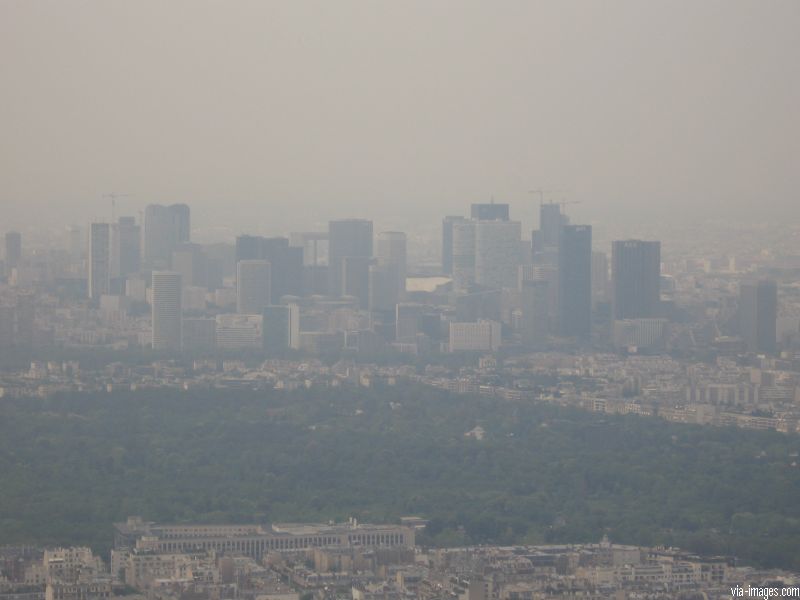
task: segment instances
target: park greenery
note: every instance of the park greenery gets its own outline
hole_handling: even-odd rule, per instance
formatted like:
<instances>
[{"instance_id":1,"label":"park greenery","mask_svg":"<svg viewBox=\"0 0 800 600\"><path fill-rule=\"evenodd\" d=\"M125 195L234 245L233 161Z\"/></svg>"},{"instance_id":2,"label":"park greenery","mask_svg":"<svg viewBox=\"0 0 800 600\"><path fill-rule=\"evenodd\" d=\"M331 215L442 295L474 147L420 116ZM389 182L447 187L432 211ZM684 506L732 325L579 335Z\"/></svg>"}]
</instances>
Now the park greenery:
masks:
<instances>
[{"instance_id":1,"label":"park greenery","mask_svg":"<svg viewBox=\"0 0 800 600\"><path fill-rule=\"evenodd\" d=\"M353 516L364 522L395 521L412 514L430 519L418 542L433 545L587 542L607 536L615 543L679 546L699 553L734 555L749 563L800 569L800 437L767 432L673 424L653 418L599 415L555 406L459 395L411 385L372 389L343 387L293 391L183 391L158 389L102 394L64 394L45 399L0 399L0 544L20 543L89 545L105 553L112 543L112 523L132 514L160 522L217 522L338 521ZM484 439L464 435L479 426L485 431Z\"/></svg>"}]
</instances>

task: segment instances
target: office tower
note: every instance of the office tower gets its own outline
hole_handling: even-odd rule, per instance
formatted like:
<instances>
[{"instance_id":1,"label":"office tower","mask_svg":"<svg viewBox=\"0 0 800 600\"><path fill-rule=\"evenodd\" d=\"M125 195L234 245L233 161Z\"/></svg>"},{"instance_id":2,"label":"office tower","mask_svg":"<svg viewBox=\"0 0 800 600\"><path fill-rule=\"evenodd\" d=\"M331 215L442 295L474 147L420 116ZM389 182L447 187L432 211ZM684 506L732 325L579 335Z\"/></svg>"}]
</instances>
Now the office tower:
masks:
<instances>
[{"instance_id":1,"label":"office tower","mask_svg":"<svg viewBox=\"0 0 800 600\"><path fill-rule=\"evenodd\" d=\"M93 300L99 300L101 295L110 293L111 271L110 238L110 228L108 223L92 223L90 227L89 252L88 287L89 297Z\"/></svg>"},{"instance_id":2,"label":"office tower","mask_svg":"<svg viewBox=\"0 0 800 600\"><path fill-rule=\"evenodd\" d=\"M493 202L491 203L479 203L471 205L471 218L474 220L496 220L509 221L509 204L497 204Z\"/></svg>"},{"instance_id":3,"label":"office tower","mask_svg":"<svg viewBox=\"0 0 800 600\"><path fill-rule=\"evenodd\" d=\"M144 235L144 263L146 268L151 269L169 266L172 253L177 245L190 242L190 208L184 204L176 204L168 206L151 204L145 208Z\"/></svg>"},{"instance_id":4,"label":"office tower","mask_svg":"<svg viewBox=\"0 0 800 600\"><path fill-rule=\"evenodd\" d=\"M591 275L592 227L587 225L568 225L563 228L560 235L558 280L559 284L558 302L559 306L559 331L562 336L588 339L591 335Z\"/></svg>"},{"instance_id":5,"label":"office tower","mask_svg":"<svg viewBox=\"0 0 800 600\"><path fill-rule=\"evenodd\" d=\"M366 310L369 306L369 270L372 260L370 257L362 256L345 256L340 263L342 271L341 279L343 283L342 295L358 298L359 308Z\"/></svg>"},{"instance_id":6,"label":"office tower","mask_svg":"<svg viewBox=\"0 0 800 600\"><path fill-rule=\"evenodd\" d=\"M549 328L550 317L549 310L549 281L542 279L525 279L520 282L521 308L521 324L520 331L522 344L528 346L540 344L546 341Z\"/></svg>"},{"instance_id":7,"label":"office tower","mask_svg":"<svg viewBox=\"0 0 800 600\"><path fill-rule=\"evenodd\" d=\"M592 298L593 306L600 302L607 302L609 294L609 273L608 258L606 252L594 251L592 254Z\"/></svg>"},{"instance_id":8,"label":"office tower","mask_svg":"<svg viewBox=\"0 0 800 600\"><path fill-rule=\"evenodd\" d=\"M395 328L395 338L397 342L415 342L421 330L424 305L415 303L402 303L396 305Z\"/></svg>"},{"instance_id":9,"label":"office tower","mask_svg":"<svg viewBox=\"0 0 800 600\"><path fill-rule=\"evenodd\" d=\"M391 232L379 232L376 241L376 252L377 264L382 267L392 270L395 274L398 289L401 293L405 291L407 272L407 238L405 233L401 232Z\"/></svg>"},{"instance_id":10,"label":"office tower","mask_svg":"<svg viewBox=\"0 0 800 600\"><path fill-rule=\"evenodd\" d=\"M517 284L520 254L521 225L518 221L475 221L475 242L474 251L475 261L474 278L476 284L492 289L499 289L505 287L515 288Z\"/></svg>"},{"instance_id":11,"label":"office tower","mask_svg":"<svg viewBox=\"0 0 800 600\"><path fill-rule=\"evenodd\" d=\"M271 304L271 266L269 262L264 260L242 260L237 263L237 313L245 314L261 315L265 307Z\"/></svg>"},{"instance_id":12,"label":"office tower","mask_svg":"<svg viewBox=\"0 0 800 600\"><path fill-rule=\"evenodd\" d=\"M660 308L660 242L654 241L627 240L612 242L612 313L614 319L655 318L659 316Z\"/></svg>"},{"instance_id":13,"label":"office tower","mask_svg":"<svg viewBox=\"0 0 800 600\"><path fill-rule=\"evenodd\" d=\"M343 261L345 257L362 257L371 258L373 246L373 225L371 221L356 219L329 221L329 294L333 296L340 296L345 294Z\"/></svg>"},{"instance_id":14,"label":"office tower","mask_svg":"<svg viewBox=\"0 0 800 600\"><path fill-rule=\"evenodd\" d=\"M10 231L5 234L5 260L6 272L10 273L13 268L18 267L22 257L22 246L21 233L14 231Z\"/></svg>"},{"instance_id":15,"label":"office tower","mask_svg":"<svg viewBox=\"0 0 800 600\"><path fill-rule=\"evenodd\" d=\"M121 277L126 277L131 274L136 273L141 269L141 233L140 226L136 224L134 217L128 216L124 216L119 218L116 229L116 247L117 267L114 271Z\"/></svg>"},{"instance_id":16,"label":"office tower","mask_svg":"<svg viewBox=\"0 0 800 600\"><path fill-rule=\"evenodd\" d=\"M368 307L371 312L393 313L400 297L400 293L397 272L395 268L373 264L369 266L369 298Z\"/></svg>"},{"instance_id":17,"label":"office tower","mask_svg":"<svg viewBox=\"0 0 800 600\"><path fill-rule=\"evenodd\" d=\"M753 282L742 282L740 286L739 310L741 334L748 352L772 354L777 350L776 330L777 322L777 285L775 281L769 280L760 280Z\"/></svg>"},{"instance_id":18,"label":"office tower","mask_svg":"<svg viewBox=\"0 0 800 600\"><path fill-rule=\"evenodd\" d=\"M283 351L289 349L298 349L300 341L300 310L297 304L271 305L264 308L262 326L263 348L267 353Z\"/></svg>"},{"instance_id":19,"label":"office tower","mask_svg":"<svg viewBox=\"0 0 800 600\"><path fill-rule=\"evenodd\" d=\"M453 271L453 229L455 223L467 221L464 216L451 216L444 217L442 224L442 248L441 252L442 272L445 275L452 275Z\"/></svg>"},{"instance_id":20,"label":"office tower","mask_svg":"<svg viewBox=\"0 0 800 600\"><path fill-rule=\"evenodd\" d=\"M206 288L208 287L208 259L201 245L191 243L179 244L173 251L171 262L173 270L181 274L182 283L184 287L193 287L191 286Z\"/></svg>"},{"instance_id":21,"label":"office tower","mask_svg":"<svg viewBox=\"0 0 800 600\"><path fill-rule=\"evenodd\" d=\"M304 286L303 279L304 272L303 265L303 247L290 246L289 238L281 237L267 237L247 235L237 236L235 254L237 262L244 260L264 260L269 262L271 267L271 293L270 304L278 304L284 295L299 296L303 295Z\"/></svg>"},{"instance_id":22,"label":"office tower","mask_svg":"<svg viewBox=\"0 0 800 600\"><path fill-rule=\"evenodd\" d=\"M476 259L475 250L476 221L468 220L453 223L453 242L452 246L453 258L453 267L452 274L454 291L464 292L468 290L475 284L475 263Z\"/></svg>"},{"instance_id":23,"label":"office tower","mask_svg":"<svg viewBox=\"0 0 800 600\"><path fill-rule=\"evenodd\" d=\"M152 349L157 350L166 350L177 351L181 349L182 335L182 292L181 277L179 273L171 271L153 271L151 283L152 291Z\"/></svg>"},{"instance_id":24,"label":"office tower","mask_svg":"<svg viewBox=\"0 0 800 600\"><path fill-rule=\"evenodd\" d=\"M542 203L540 206L539 216L541 243L542 247L559 247L559 242L560 234L563 227L569 224L569 219L561 213L561 204L557 203Z\"/></svg>"}]
</instances>

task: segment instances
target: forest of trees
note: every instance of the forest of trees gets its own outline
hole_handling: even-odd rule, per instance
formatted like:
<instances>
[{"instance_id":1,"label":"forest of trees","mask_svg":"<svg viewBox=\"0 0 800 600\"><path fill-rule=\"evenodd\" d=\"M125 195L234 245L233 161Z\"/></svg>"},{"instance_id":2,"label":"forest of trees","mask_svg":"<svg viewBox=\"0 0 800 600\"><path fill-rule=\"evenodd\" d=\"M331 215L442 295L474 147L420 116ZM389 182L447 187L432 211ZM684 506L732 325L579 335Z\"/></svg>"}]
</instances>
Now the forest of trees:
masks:
<instances>
[{"instance_id":1,"label":"forest of trees","mask_svg":"<svg viewBox=\"0 0 800 600\"><path fill-rule=\"evenodd\" d=\"M597 415L563 408L456 395L416 386L405 385L380 389L342 388L291 392L204 391L183 392L162 390L63 395L47 399L0 399L0 543L86 544L105 552L112 542L112 523L134 514L154 521L250 522L343 520L352 515L366 522L394 521L405 514L431 519L419 542L435 545L474 543L555 543L599 540L606 533L614 543L669 544L708 554L730 554L760 565L800 568L800 437L775 433L671 424L654 418ZM486 431L483 441L463 435L479 424Z\"/></svg>"}]
</instances>

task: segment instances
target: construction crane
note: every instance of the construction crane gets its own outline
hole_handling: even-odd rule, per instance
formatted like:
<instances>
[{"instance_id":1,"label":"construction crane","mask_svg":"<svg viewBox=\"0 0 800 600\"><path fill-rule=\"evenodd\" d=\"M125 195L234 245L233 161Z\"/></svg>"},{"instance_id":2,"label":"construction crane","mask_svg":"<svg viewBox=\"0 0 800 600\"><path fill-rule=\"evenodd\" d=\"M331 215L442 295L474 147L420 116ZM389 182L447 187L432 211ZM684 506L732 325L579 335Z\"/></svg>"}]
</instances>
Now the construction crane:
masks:
<instances>
[{"instance_id":1,"label":"construction crane","mask_svg":"<svg viewBox=\"0 0 800 600\"><path fill-rule=\"evenodd\" d=\"M111 203L111 219L112 223L116 222L116 201L118 198L129 197L131 194L124 193L120 194L115 192L101 194L104 200L110 199Z\"/></svg>"},{"instance_id":2,"label":"construction crane","mask_svg":"<svg viewBox=\"0 0 800 600\"><path fill-rule=\"evenodd\" d=\"M534 194L539 194L540 206L545 204L544 198L545 194L563 194L568 192L565 190L553 190L537 189L533 189L528 192ZM567 201L565 200L560 202L547 202L550 203L556 203L564 205L565 204L579 203L581 201Z\"/></svg>"}]
</instances>

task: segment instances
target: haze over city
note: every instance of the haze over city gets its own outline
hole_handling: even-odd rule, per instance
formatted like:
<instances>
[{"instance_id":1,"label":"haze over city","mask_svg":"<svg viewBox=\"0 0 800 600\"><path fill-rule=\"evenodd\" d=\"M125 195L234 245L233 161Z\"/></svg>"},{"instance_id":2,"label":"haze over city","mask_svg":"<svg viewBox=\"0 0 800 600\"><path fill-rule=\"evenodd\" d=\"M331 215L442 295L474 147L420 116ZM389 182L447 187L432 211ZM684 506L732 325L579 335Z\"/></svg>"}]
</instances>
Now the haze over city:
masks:
<instances>
[{"instance_id":1,"label":"haze over city","mask_svg":"<svg viewBox=\"0 0 800 600\"><path fill-rule=\"evenodd\" d=\"M0 600L717 600L800 596L800 1L306 1L0 0Z\"/></svg>"},{"instance_id":2,"label":"haze over city","mask_svg":"<svg viewBox=\"0 0 800 600\"><path fill-rule=\"evenodd\" d=\"M344 2L3 2L0 6L0 72L3 81L0 201L8 227L55 226L110 217L106 192L131 194L119 203L133 215L150 202L189 202L195 210L195 228L229 237L243 229L275 234L350 215L368 216L393 227L417 228L472 201L512 202L528 230L536 224L534 188L558 190L554 197L583 201L573 212L588 222L713 218L774 221L798 216L800 177L800 77L794 61L800 53L800 6L794 1L562 2Z\"/></svg>"}]
</instances>

